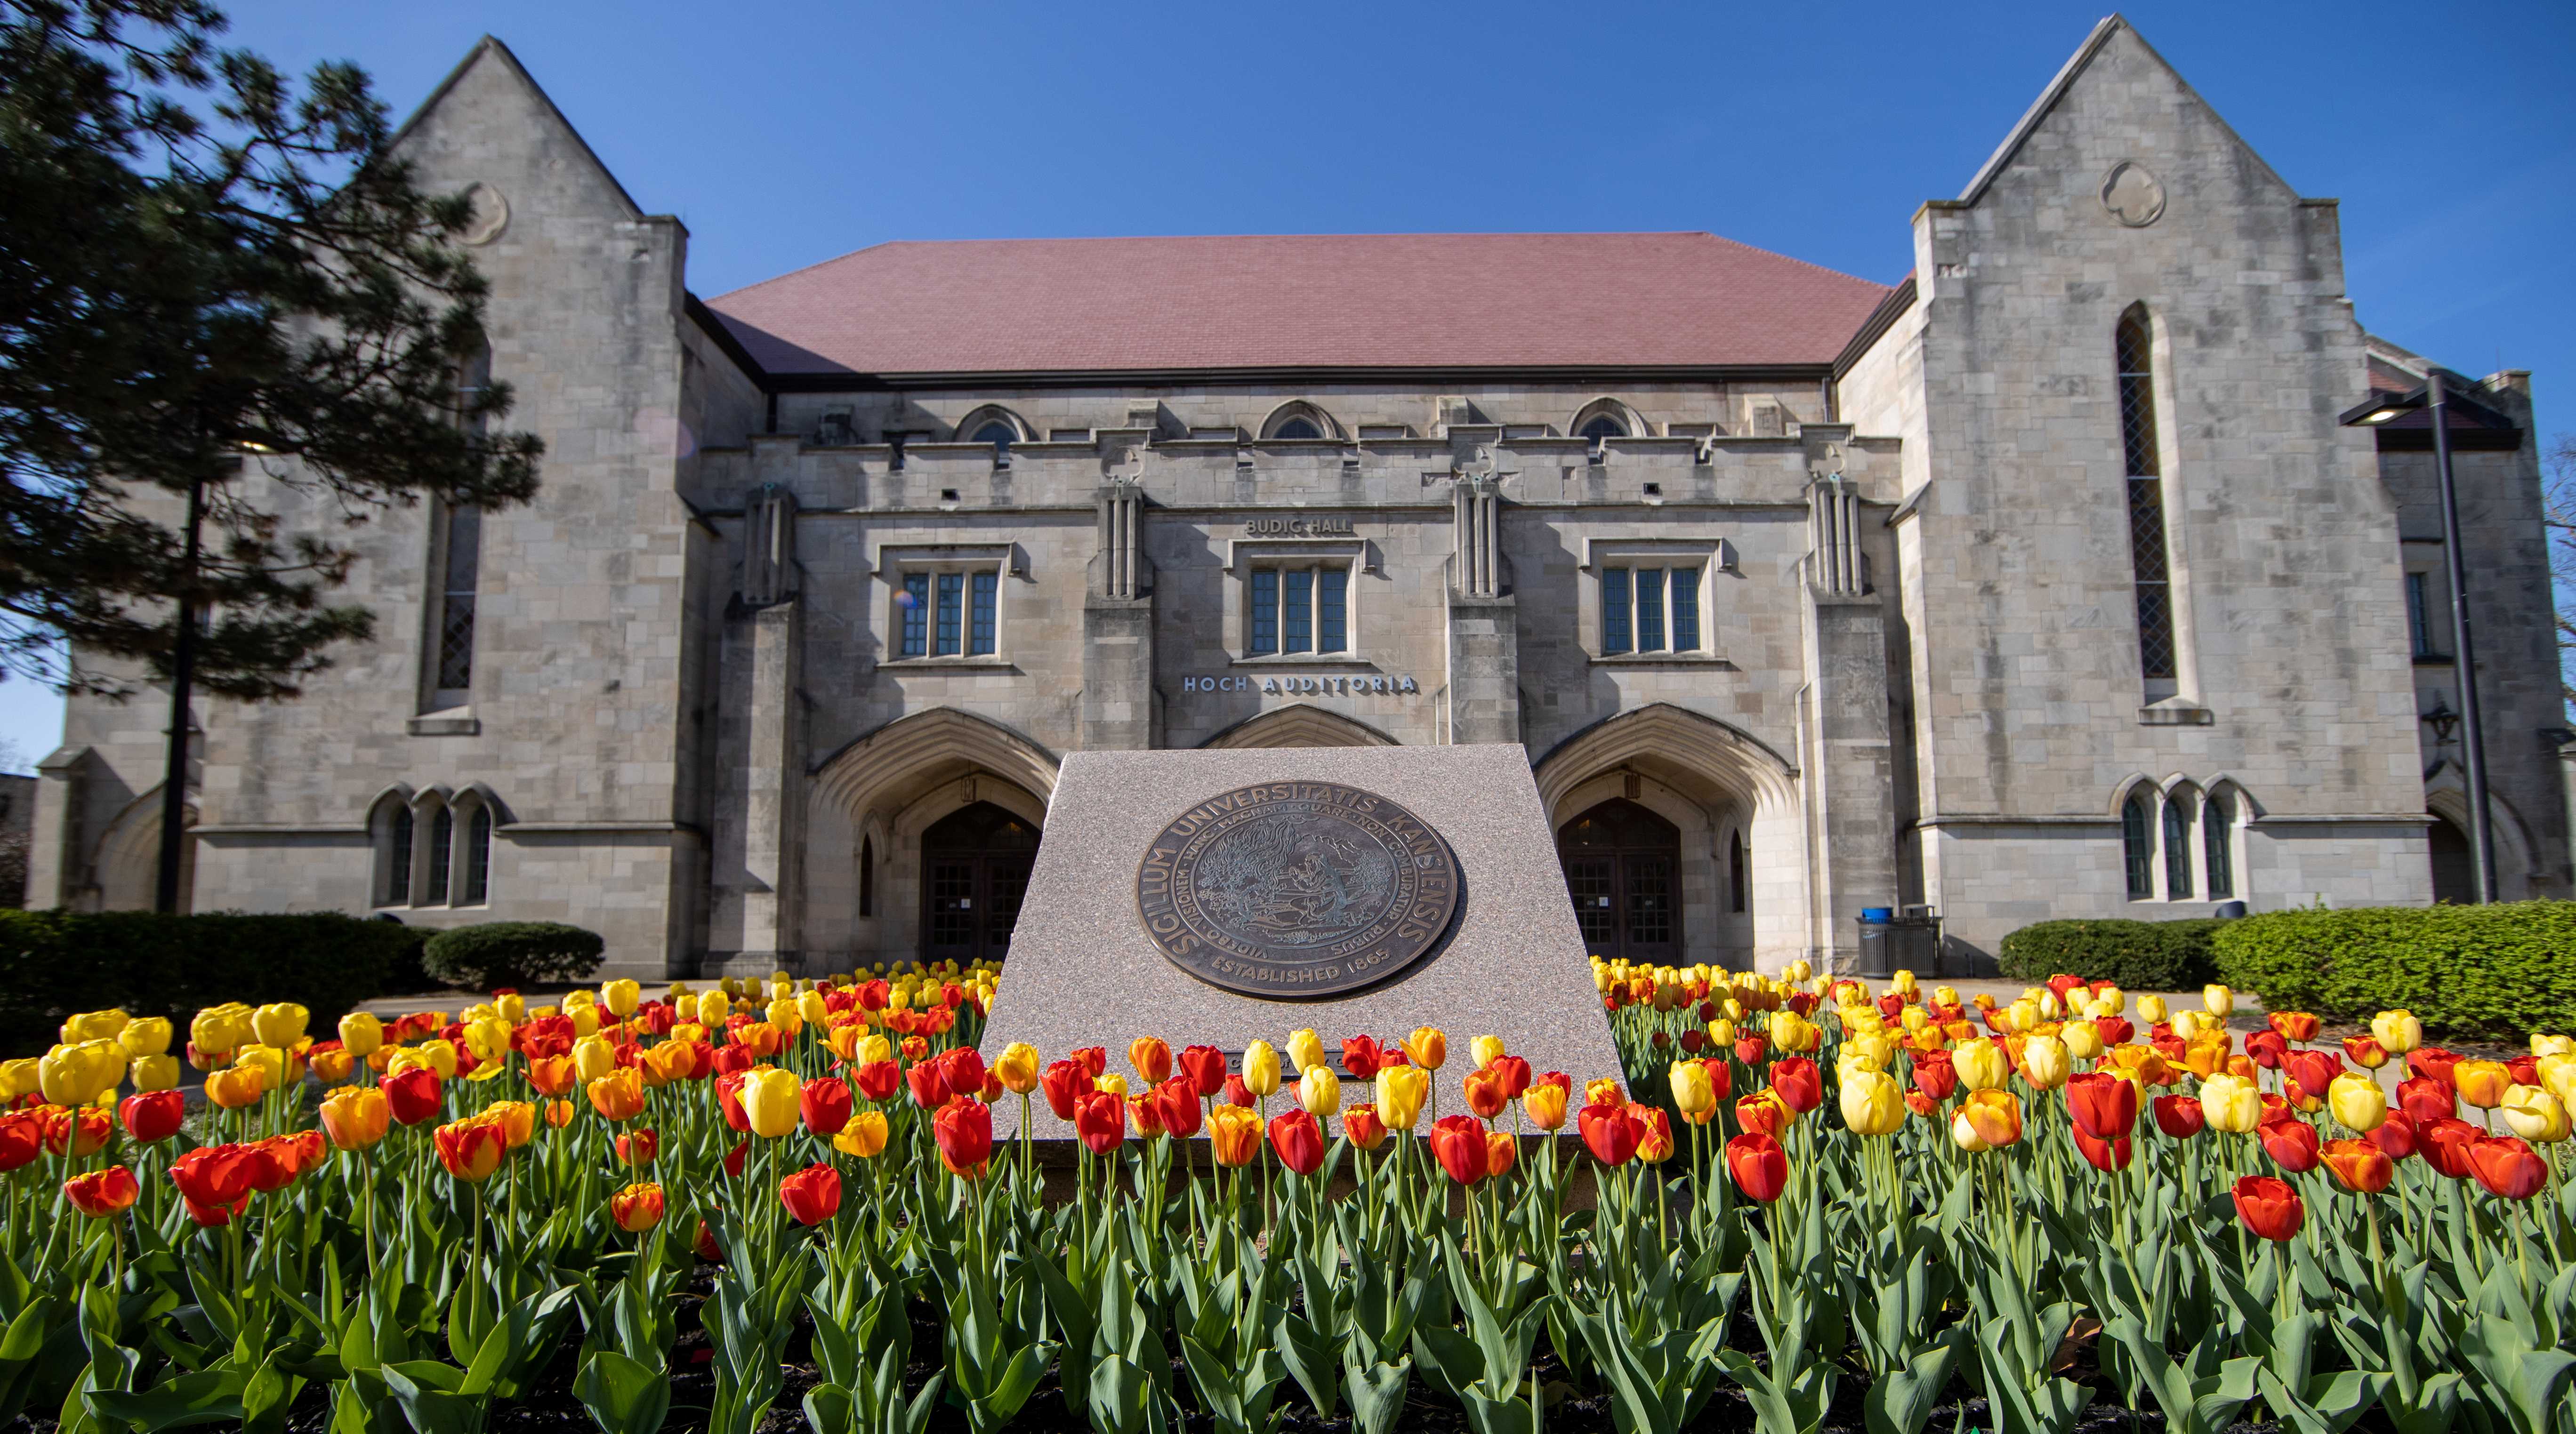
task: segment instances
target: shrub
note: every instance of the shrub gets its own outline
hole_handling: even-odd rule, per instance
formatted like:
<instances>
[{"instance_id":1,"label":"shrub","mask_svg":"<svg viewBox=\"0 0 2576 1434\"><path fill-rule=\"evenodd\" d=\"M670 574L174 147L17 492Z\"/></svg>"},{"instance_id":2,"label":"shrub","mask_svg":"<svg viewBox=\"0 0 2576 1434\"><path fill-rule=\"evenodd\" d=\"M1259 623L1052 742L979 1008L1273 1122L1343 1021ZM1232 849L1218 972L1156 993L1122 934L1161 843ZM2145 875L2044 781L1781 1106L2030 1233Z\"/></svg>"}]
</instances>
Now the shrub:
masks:
<instances>
[{"instance_id":1,"label":"shrub","mask_svg":"<svg viewBox=\"0 0 2576 1434\"><path fill-rule=\"evenodd\" d=\"M130 911L90 913L0 910L0 1055L38 1054L55 1042L62 1019L75 1012L117 1007L137 1016L165 1016L183 1028L198 1009L227 1001L300 1003L311 1009L317 1038L358 1002L385 993L389 974L424 934L402 926L336 914L164 914Z\"/></svg>"},{"instance_id":2,"label":"shrub","mask_svg":"<svg viewBox=\"0 0 2576 1434\"><path fill-rule=\"evenodd\" d=\"M2151 922L2123 919L2044 921L2009 933L2000 944L1999 965L2004 977L2035 982L2060 974L2113 982L2128 991L2193 991L2217 979L2217 964L2209 942L2215 928L2230 924L2209 918Z\"/></svg>"},{"instance_id":3,"label":"shrub","mask_svg":"<svg viewBox=\"0 0 2576 1434\"><path fill-rule=\"evenodd\" d=\"M598 967L605 947L601 935L567 924L544 922L494 922L451 929L431 937L423 949L423 968L431 978L462 989L477 990L586 980Z\"/></svg>"},{"instance_id":4,"label":"shrub","mask_svg":"<svg viewBox=\"0 0 2576 1434\"><path fill-rule=\"evenodd\" d=\"M2363 1021L2385 1008L2411 1009L2430 1032L2519 1043L2526 1032L2576 1030L2576 901L2532 901L2482 906L2280 911L2229 923L2215 943L2224 980L2257 994L2273 1010L2304 1010L2337 1021Z\"/></svg>"}]
</instances>

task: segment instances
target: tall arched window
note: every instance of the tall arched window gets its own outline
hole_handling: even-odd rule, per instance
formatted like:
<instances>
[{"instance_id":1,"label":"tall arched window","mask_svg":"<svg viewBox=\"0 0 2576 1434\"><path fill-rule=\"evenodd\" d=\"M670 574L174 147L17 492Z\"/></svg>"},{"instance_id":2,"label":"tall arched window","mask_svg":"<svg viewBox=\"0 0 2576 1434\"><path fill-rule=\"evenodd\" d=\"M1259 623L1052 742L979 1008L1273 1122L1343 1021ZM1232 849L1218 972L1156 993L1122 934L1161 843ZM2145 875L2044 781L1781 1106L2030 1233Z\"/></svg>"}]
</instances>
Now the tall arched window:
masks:
<instances>
[{"instance_id":1,"label":"tall arched window","mask_svg":"<svg viewBox=\"0 0 2576 1434\"><path fill-rule=\"evenodd\" d=\"M872 838L863 838L858 858L858 915L863 918L873 917L875 875L875 865Z\"/></svg>"},{"instance_id":2,"label":"tall arched window","mask_svg":"<svg viewBox=\"0 0 2576 1434\"><path fill-rule=\"evenodd\" d=\"M2188 900L2193 894L2190 841L2191 814L2189 794L2178 791L2167 797L2163 809L2163 836L2166 895L2169 900Z\"/></svg>"},{"instance_id":3,"label":"tall arched window","mask_svg":"<svg viewBox=\"0 0 2576 1434\"><path fill-rule=\"evenodd\" d=\"M2233 898L2232 848L2233 802L2224 792L2211 794L2204 800L2201 815L2203 832L2204 872L2208 898L2213 900Z\"/></svg>"},{"instance_id":4,"label":"tall arched window","mask_svg":"<svg viewBox=\"0 0 2576 1434\"><path fill-rule=\"evenodd\" d=\"M431 632L433 708L457 707L469 701L474 650L480 551L480 509L439 501L434 504L432 558L436 582L432 607L438 618ZM471 433L480 435L487 421L478 409L491 386L489 345L479 337L460 358L457 371L457 419Z\"/></svg>"},{"instance_id":5,"label":"tall arched window","mask_svg":"<svg viewBox=\"0 0 2576 1434\"><path fill-rule=\"evenodd\" d=\"M2150 810L2145 794L2135 794L2126 801L2122 810L2122 837L2127 896L2134 901L2153 897L2153 859Z\"/></svg>"},{"instance_id":6,"label":"tall arched window","mask_svg":"<svg viewBox=\"0 0 2576 1434\"><path fill-rule=\"evenodd\" d=\"M489 806L477 805L468 821L462 905L481 905L488 901L493 816Z\"/></svg>"},{"instance_id":7,"label":"tall arched window","mask_svg":"<svg viewBox=\"0 0 2576 1434\"><path fill-rule=\"evenodd\" d=\"M1745 839L1740 829L1731 834L1729 848L1729 903L1731 913L1742 914L1749 909L1749 877Z\"/></svg>"},{"instance_id":8,"label":"tall arched window","mask_svg":"<svg viewBox=\"0 0 2576 1434\"><path fill-rule=\"evenodd\" d=\"M2142 677L2152 682L2171 682L2177 674L2175 630L2167 553L2166 523L2153 391L2152 329L2144 305L2133 305L2120 319L2115 336L2115 356L2136 599Z\"/></svg>"},{"instance_id":9,"label":"tall arched window","mask_svg":"<svg viewBox=\"0 0 2576 1434\"><path fill-rule=\"evenodd\" d=\"M442 805L436 809L431 824L427 879L423 899L426 904L445 904L449 898L454 826L452 810Z\"/></svg>"},{"instance_id":10,"label":"tall arched window","mask_svg":"<svg viewBox=\"0 0 2576 1434\"><path fill-rule=\"evenodd\" d=\"M390 818L384 877L381 883L382 905L407 905L411 898L411 883L415 841L415 820L409 807L395 807Z\"/></svg>"}]
</instances>

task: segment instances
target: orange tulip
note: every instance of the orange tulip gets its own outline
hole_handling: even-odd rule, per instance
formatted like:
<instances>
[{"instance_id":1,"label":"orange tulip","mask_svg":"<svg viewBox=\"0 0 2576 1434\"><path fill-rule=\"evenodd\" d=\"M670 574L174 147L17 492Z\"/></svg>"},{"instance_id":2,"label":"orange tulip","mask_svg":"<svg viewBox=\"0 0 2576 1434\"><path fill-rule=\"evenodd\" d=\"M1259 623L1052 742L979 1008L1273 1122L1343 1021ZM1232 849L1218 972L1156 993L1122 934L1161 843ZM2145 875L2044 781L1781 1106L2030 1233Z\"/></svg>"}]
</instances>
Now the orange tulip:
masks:
<instances>
[{"instance_id":1,"label":"orange tulip","mask_svg":"<svg viewBox=\"0 0 2576 1434\"><path fill-rule=\"evenodd\" d=\"M2021 1138L2023 1127L2021 1104L2017 1096L2002 1089L1971 1091L1961 1103L1957 1119L1965 1122L1985 1146L1992 1148L2011 1145Z\"/></svg>"},{"instance_id":2,"label":"orange tulip","mask_svg":"<svg viewBox=\"0 0 2576 1434\"><path fill-rule=\"evenodd\" d=\"M2390 1054L2376 1038L2364 1035L2344 1038L2343 1044L2347 1055L2356 1065L2366 1069L2375 1069L2385 1064L2390 1058Z\"/></svg>"},{"instance_id":3,"label":"orange tulip","mask_svg":"<svg viewBox=\"0 0 2576 1434\"><path fill-rule=\"evenodd\" d=\"M435 1128L434 1142L439 1159L453 1177L479 1184L496 1172L507 1150L507 1135L496 1121L483 1116L475 1116Z\"/></svg>"},{"instance_id":4,"label":"orange tulip","mask_svg":"<svg viewBox=\"0 0 2576 1434\"><path fill-rule=\"evenodd\" d=\"M1445 1063L1447 1050L1445 1033L1437 1028L1419 1027L1399 1043L1413 1064L1428 1070L1439 1070Z\"/></svg>"},{"instance_id":5,"label":"orange tulip","mask_svg":"<svg viewBox=\"0 0 2576 1434\"><path fill-rule=\"evenodd\" d=\"M1738 1124L1743 1131L1776 1137L1797 1122L1797 1112L1773 1089L1767 1087L1735 1102Z\"/></svg>"},{"instance_id":6,"label":"orange tulip","mask_svg":"<svg viewBox=\"0 0 2576 1434\"><path fill-rule=\"evenodd\" d=\"M640 1182L628 1186L610 1195L610 1209L614 1222L627 1233L640 1233L659 1224L665 1212L665 1193L658 1183Z\"/></svg>"},{"instance_id":7,"label":"orange tulip","mask_svg":"<svg viewBox=\"0 0 2576 1434\"><path fill-rule=\"evenodd\" d=\"M2270 1015L2269 1022L2273 1030L2292 1043L2303 1043L2313 1040L2320 1026L2319 1017L2303 1012L2277 1012Z\"/></svg>"},{"instance_id":8,"label":"orange tulip","mask_svg":"<svg viewBox=\"0 0 2576 1434\"><path fill-rule=\"evenodd\" d=\"M623 1123L641 1113L644 1107L644 1077L637 1068L619 1068L590 1082L586 1092L591 1105L604 1119Z\"/></svg>"},{"instance_id":9,"label":"orange tulip","mask_svg":"<svg viewBox=\"0 0 2576 1434\"><path fill-rule=\"evenodd\" d=\"M2514 1083L2510 1069L2503 1063L2491 1060L2469 1059L2460 1061L2451 1068L2452 1082L2462 1101L2479 1109L2492 1109L2501 1104L2506 1093Z\"/></svg>"},{"instance_id":10,"label":"orange tulip","mask_svg":"<svg viewBox=\"0 0 2576 1434\"><path fill-rule=\"evenodd\" d=\"M2385 1190L2395 1177L2395 1165L2390 1156L2375 1142L2365 1139L2341 1139L2325 1143L2321 1152L2323 1162L2346 1189L2363 1194L2377 1194Z\"/></svg>"},{"instance_id":11,"label":"orange tulip","mask_svg":"<svg viewBox=\"0 0 2576 1434\"><path fill-rule=\"evenodd\" d=\"M334 1146L343 1150L358 1150L374 1146L387 1135L391 1116L390 1102L381 1090L368 1086L345 1086L328 1093L321 1103L319 1113L322 1127Z\"/></svg>"},{"instance_id":12,"label":"orange tulip","mask_svg":"<svg viewBox=\"0 0 2576 1434\"><path fill-rule=\"evenodd\" d=\"M1222 1166L1239 1168L1250 1165L1258 1156L1263 1140L1263 1123L1256 1111L1232 1104L1217 1104L1208 1111L1204 1124L1216 1162Z\"/></svg>"},{"instance_id":13,"label":"orange tulip","mask_svg":"<svg viewBox=\"0 0 2576 1434\"><path fill-rule=\"evenodd\" d=\"M1650 1164L1660 1163L1671 1156L1676 1148L1669 1117L1661 1107L1633 1103L1628 1110L1639 1131L1635 1158Z\"/></svg>"},{"instance_id":14,"label":"orange tulip","mask_svg":"<svg viewBox=\"0 0 2576 1434\"><path fill-rule=\"evenodd\" d=\"M1157 1085L1170 1078L1173 1061L1171 1049L1165 1041L1155 1037L1139 1037L1131 1042L1128 1053L1131 1066L1147 1085Z\"/></svg>"},{"instance_id":15,"label":"orange tulip","mask_svg":"<svg viewBox=\"0 0 2576 1434\"><path fill-rule=\"evenodd\" d=\"M139 1196L139 1185L132 1171L123 1165L116 1165L100 1171L79 1175L65 1182L62 1188L66 1200L83 1215L93 1219L113 1217L129 1209Z\"/></svg>"},{"instance_id":16,"label":"orange tulip","mask_svg":"<svg viewBox=\"0 0 2576 1434\"><path fill-rule=\"evenodd\" d=\"M1563 1086L1543 1082L1530 1086L1523 1096L1524 1112L1530 1124L1539 1130L1554 1131L1562 1128L1567 1116L1567 1090Z\"/></svg>"},{"instance_id":17,"label":"orange tulip","mask_svg":"<svg viewBox=\"0 0 2576 1434\"><path fill-rule=\"evenodd\" d=\"M1384 1144L1389 1133L1374 1104L1365 1102L1346 1107L1341 1114L1344 1134L1354 1146L1364 1151L1374 1152ZM1563 1120L1560 1090L1558 1124Z\"/></svg>"},{"instance_id":18,"label":"orange tulip","mask_svg":"<svg viewBox=\"0 0 2576 1434\"><path fill-rule=\"evenodd\" d=\"M1499 1179L1516 1167L1519 1153L1518 1139L1507 1132L1490 1131L1486 1134L1488 1178Z\"/></svg>"},{"instance_id":19,"label":"orange tulip","mask_svg":"<svg viewBox=\"0 0 2576 1434\"><path fill-rule=\"evenodd\" d=\"M1508 1105L1510 1099L1503 1076L1490 1067L1469 1073L1464 1079L1464 1091L1470 1110L1480 1119L1490 1121L1499 1116Z\"/></svg>"},{"instance_id":20,"label":"orange tulip","mask_svg":"<svg viewBox=\"0 0 2576 1434\"><path fill-rule=\"evenodd\" d=\"M528 1081L539 1093L551 1098L558 1098L568 1095L573 1088L576 1074L572 1058L568 1054L535 1058L529 1062L527 1072Z\"/></svg>"}]
</instances>

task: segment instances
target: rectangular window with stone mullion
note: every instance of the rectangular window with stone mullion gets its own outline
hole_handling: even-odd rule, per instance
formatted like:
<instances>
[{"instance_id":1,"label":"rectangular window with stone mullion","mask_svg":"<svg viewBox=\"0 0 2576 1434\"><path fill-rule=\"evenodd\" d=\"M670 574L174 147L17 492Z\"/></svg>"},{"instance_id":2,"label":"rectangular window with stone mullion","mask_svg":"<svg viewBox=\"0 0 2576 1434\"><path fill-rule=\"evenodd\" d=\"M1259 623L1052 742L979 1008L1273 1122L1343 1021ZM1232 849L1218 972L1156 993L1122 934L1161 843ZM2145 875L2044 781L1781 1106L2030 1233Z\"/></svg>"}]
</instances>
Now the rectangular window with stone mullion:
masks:
<instances>
[{"instance_id":1,"label":"rectangular window with stone mullion","mask_svg":"<svg viewBox=\"0 0 2576 1434\"><path fill-rule=\"evenodd\" d=\"M973 572L971 586L971 618L967 643L968 655L992 655L995 651L998 574L992 570Z\"/></svg>"},{"instance_id":2,"label":"rectangular window with stone mullion","mask_svg":"<svg viewBox=\"0 0 2576 1434\"><path fill-rule=\"evenodd\" d=\"M1700 570L1697 566L1631 567L1622 565L1603 568L1600 588L1602 609L1601 650L1603 655L1697 652L1700 648Z\"/></svg>"},{"instance_id":3,"label":"rectangular window with stone mullion","mask_svg":"<svg viewBox=\"0 0 2576 1434\"><path fill-rule=\"evenodd\" d=\"M901 634L900 655L908 657L926 656L928 652L930 601L930 575L926 573L911 573L903 578L903 594L906 600L901 605Z\"/></svg>"},{"instance_id":4,"label":"rectangular window with stone mullion","mask_svg":"<svg viewBox=\"0 0 2576 1434\"><path fill-rule=\"evenodd\" d=\"M934 620L935 655L957 655L960 651L962 617L961 613L964 573L944 572L936 575L937 604Z\"/></svg>"},{"instance_id":5,"label":"rectangular window with stone mullion","mask_svg":"<svg viewBox=\"0 0 2576 1434\"><path fill-rule=\"evenodd\" d=\"M479 561L480 509L441 506L445 527L435 687L442 693L455 694L459 699L470 689L474 647Z\"/></svg>"},{"instance_id":6,"label":"rectangular window with stone mullion","mask_svg":"<svg viewBox=\"0 0 2576 1434\"><path fill-rule=\"evenodd\" d=\"M2177 676L2177 649L2167 553L2166 522L2153 392L2151 329L2143 309L2132 309L2120 319L2115 338L2116 373L2129 519L2142 677L2150 681L2169 682Z\"/></svg>"},{"instance_id":7,"label":"rectangular window with stone mullion","mask_svg":"<svg viewBox=\"0 0 2576 1434\"><path fill-rule=\"evenodd\" d=\"M1348 568L1338 562L1307 565L1267 565L1251 568L1247 589L1246 654L1253 656L1291 655L1300 653L1335 654L1348 652Z\"/></svg>"}]
</instances>

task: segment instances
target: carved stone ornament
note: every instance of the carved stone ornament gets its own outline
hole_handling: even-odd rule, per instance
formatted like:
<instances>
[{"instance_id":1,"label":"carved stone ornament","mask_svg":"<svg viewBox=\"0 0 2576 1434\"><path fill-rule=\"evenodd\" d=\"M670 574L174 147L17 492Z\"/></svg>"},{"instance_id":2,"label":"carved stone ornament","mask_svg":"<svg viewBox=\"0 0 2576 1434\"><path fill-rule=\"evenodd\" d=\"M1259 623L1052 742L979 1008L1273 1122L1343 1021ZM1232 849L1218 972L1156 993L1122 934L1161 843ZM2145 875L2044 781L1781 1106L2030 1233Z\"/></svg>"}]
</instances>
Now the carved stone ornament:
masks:
<instances>
[{"instance_id":1,"label":"carved stone ornament","mask_svg":"<svg viewBox=\"0 0 2576 1434\"><path fill-rule=\"evenodd\" d=\"M2113 168L2106 178L2100 195L2107 211L2123 225L2135 228L2147 227L2160 218L2166 207L2166 189L2153 173L2134 161L2124 161Z\"/></svg>"},{"instance_id":2,"label":"carved stone ornament","mask_svg":"<svg viewBox=\"0 0 2576 1434\"><path fill-rule=\"evenodd\" d=\"M1308 999L1341 995L1388 980L1424 959L1446 935L1459 906L1462 878L1453 852L1427 824L1390 798L1334 782L1282 782L1242 788L1210 798L1173 819L1148 847L1137 877L1137 907L1147 934L1172 962L1205 982L1240 993L1274 999Z\"/></svg>"},{"instance_id":3,"label":"carved stone ornament","mask_svg":"<svg viewBox=\"0 0 2576 1434\"><path fill-rule=\"evenodd\" d=\"M487 183L477 182L470 187L466 194L472 208L467 223L458 236L460 242L470 246L486 245L499 237L509 223L510 211L506 199L496 188Z\"/></svg>"}]
</instances>

